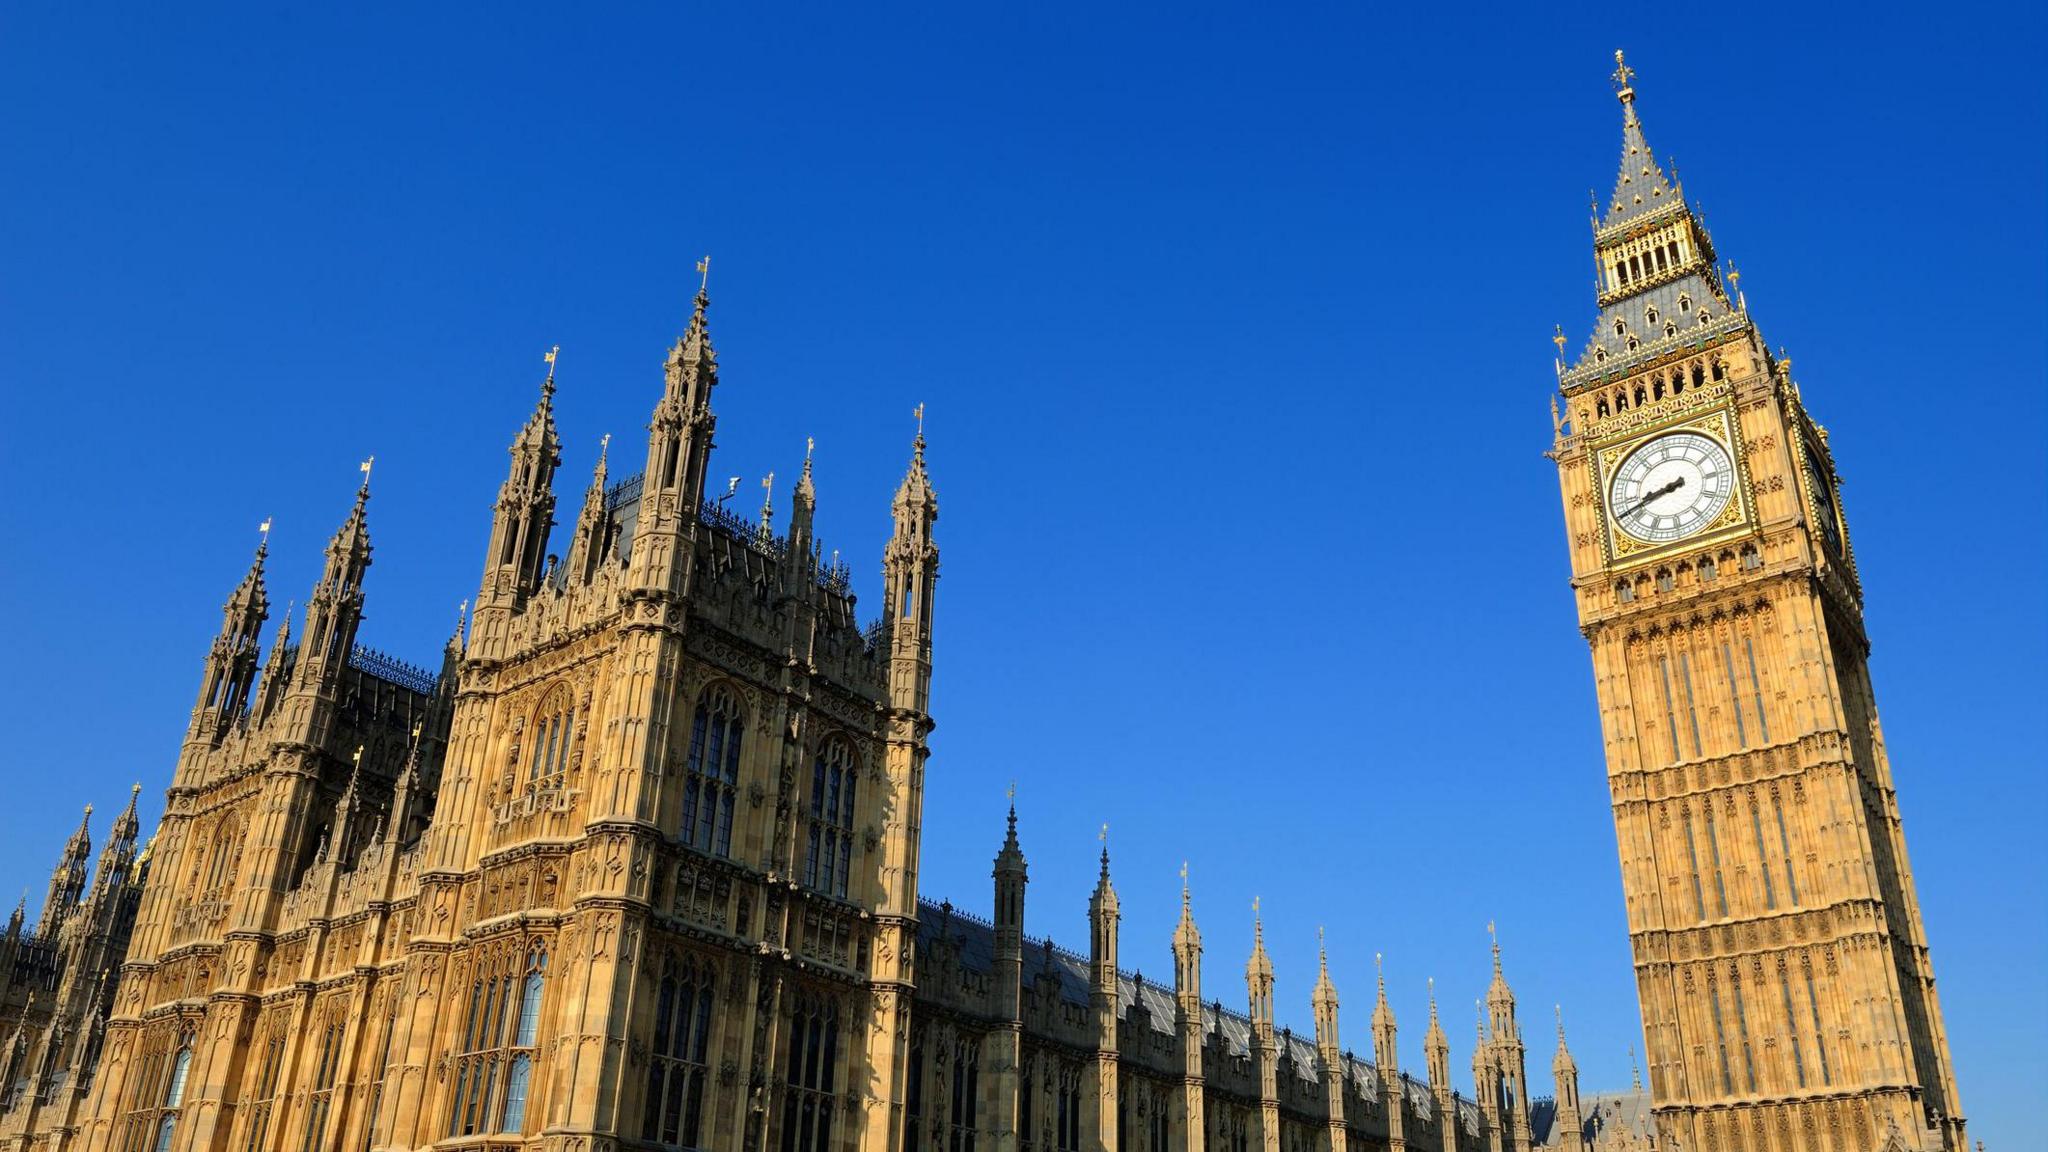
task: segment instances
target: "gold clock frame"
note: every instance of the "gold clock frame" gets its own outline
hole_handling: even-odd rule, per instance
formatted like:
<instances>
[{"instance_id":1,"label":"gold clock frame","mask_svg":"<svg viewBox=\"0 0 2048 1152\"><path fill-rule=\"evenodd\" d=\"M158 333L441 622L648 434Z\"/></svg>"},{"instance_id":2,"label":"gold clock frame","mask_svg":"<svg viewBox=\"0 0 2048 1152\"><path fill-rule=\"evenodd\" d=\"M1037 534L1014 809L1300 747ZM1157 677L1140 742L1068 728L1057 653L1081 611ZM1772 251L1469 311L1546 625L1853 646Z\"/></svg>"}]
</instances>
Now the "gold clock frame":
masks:
<instances>
[{"instance_id":1,"label":"gold clock frame","mask_svg":"<svg viewBox=\"0 0 2048 1152\"><path fill-rule=\"evenodd\" d=\"M1611 569L1630 567L1672 554L1695 550L1746 534L1754 523L1754 494L1742 439L1732 406L1724 403L1705 409L1679 413L1593 446L1595 484L1592 501L1602 527L1600 538L1605 566ZM1695 431L1717 440L1728 452L1737 472L1734 496L1713 522L1696 534L1669 542L1642 542L1619 529L1610 514L1608 503L1611 481L1620 464L1640 446L1657 437L1673 431Z\"/></svg>"}]
</instances>

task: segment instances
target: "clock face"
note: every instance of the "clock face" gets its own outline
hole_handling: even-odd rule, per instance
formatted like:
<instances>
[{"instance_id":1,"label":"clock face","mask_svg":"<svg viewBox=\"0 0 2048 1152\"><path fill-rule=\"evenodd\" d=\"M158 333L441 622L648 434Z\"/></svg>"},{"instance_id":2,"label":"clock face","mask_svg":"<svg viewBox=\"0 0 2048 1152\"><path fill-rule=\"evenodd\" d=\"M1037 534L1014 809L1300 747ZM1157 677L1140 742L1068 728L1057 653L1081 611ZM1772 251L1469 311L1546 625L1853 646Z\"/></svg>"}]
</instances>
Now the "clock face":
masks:
<instances>
[{"instance_id":1,"label":"clock face","mask_svg":"<svg viewBox=\"0 0 2048 1152\"><path fill-rule=\"evenodd\" d=\"M1829 479L1815 470L1811 477L1811 487L1816 517L1823 536L1829 547L1839 555L1842 549L1842 539L1839 514L1835 506Z\"/></svg>"},{"instance_id":2,"label":"clock face","mask_svg":"<svg viewBox=\"0 0 2048 1152\"><path fill-rule=\"evenodd\" d=\"M1736 476L1730 453L1721 442L1705 434L1689 430L1669 433L1646 441L1627 456L1613 476L1608 496L1609 512L1616 527L1644 543L1663 543L1691 537L1716 521L1733 497Z\"/></svg>"}]
</instances>

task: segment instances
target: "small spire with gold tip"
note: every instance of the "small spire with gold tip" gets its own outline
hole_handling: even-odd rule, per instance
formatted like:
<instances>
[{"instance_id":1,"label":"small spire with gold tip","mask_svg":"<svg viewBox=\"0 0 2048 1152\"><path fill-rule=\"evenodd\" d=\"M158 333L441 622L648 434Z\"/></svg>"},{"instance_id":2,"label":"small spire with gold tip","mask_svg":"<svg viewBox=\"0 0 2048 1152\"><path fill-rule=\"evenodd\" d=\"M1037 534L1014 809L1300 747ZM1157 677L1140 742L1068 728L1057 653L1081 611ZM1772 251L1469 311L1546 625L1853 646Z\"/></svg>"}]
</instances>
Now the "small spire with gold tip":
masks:
<instances>
[{"instance_id":1,"label":"small spire with gold tip","mask_svg":"<svg viewBox=\"0 0 2048 1152\"><path fill-rule=\"evenodd\" d=\"M546 376L542 386L544 396L552 396L555 388L555 368L559 351L559 345L554 345L544 356L544 361L547 366Z\"/></svg>"}]
</instances>

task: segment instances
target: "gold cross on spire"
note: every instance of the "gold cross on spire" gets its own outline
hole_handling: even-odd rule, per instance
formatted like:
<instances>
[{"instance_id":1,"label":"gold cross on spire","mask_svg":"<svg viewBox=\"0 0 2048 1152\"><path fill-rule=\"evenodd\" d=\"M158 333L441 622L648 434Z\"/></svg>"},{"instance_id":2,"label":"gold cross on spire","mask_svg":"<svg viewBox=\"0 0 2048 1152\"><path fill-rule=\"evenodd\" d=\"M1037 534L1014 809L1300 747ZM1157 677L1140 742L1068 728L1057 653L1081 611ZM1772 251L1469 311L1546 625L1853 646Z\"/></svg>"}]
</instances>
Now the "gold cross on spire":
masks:
<instances>
[{"instance_id":1,"label":"gold cross on spire","mask_svg":"<svg viewBox=\"0 0 2048 1152\"><path fill-rule=\"evenodd\" d=\"M696 270L700 272L700 295L708 294L708 276L711 258L707 253L696 263Z\"/></svg>"},{"instance_id":2,"label":"gold cross on spire","mask_svg":"<svg viewBox=\"0 0 2048 1152\"><path fill-rule=\"evenodd\" d=\"M1614 54L1617 66L1612 78L1624 103L1628 102L1633 96L1631 84L1635 71L1626 65L1623 50L1617 49Z\"/></svg>"}]
</instances>

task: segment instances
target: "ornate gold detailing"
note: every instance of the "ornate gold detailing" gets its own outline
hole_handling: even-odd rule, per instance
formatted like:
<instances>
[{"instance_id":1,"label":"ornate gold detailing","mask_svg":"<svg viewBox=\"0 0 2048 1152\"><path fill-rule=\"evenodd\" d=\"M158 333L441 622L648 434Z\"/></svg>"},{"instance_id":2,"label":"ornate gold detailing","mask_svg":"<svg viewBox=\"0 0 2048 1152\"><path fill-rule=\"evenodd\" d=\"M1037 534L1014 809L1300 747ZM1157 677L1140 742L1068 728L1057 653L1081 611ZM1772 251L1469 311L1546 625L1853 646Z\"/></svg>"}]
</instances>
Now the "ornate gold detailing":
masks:
<instances>
[{"instance_id":1,"label":"ornate gold detailing","mask_svg":"<svg viewBox=\"0 0 2048 1152\"><path fill-rule=\"evenodd\" d=\"M1729 385L1725 382L1700 391L1700 401L1662 411L1663 421L1633 435L1609 437L1594 446L1594 488L1588 495L1600 518L1603 558L1610 569L1634 565L1674 552L1697 548L1748 530L1753 514L1755 493L1740 435L1730 409L1725 403L1709 404L1716 397L1725 398ZM1738 474L1733 497L1711 524L1691 535L1675 541L1643 542L1618 529L1605 502L1615 472L1635 449L1659 435L1680 430L1697 431L1714 439L1727 449ZM1642 424L1661 413L1654 408L1638 410L1646 414ZM1695 395L1689 391L1681 400Z\"/></svg>"}]
</instances>

